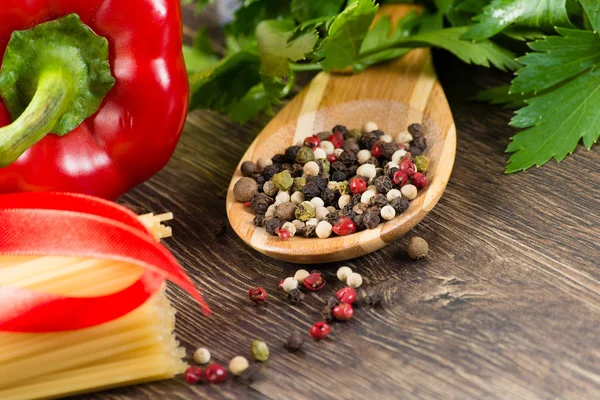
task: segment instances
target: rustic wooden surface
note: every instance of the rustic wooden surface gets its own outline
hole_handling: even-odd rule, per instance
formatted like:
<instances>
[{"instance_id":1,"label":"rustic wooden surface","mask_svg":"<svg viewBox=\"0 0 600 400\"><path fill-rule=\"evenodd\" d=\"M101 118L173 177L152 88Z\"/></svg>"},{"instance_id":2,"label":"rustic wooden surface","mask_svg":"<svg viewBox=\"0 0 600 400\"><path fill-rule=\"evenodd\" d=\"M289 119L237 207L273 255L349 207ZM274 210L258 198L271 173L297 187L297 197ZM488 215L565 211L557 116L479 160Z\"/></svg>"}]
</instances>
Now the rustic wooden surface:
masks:
<instances>
[{"instance_id":1,"label":"rustic wooden surface","mask_svg":"<svg viewBox=\"0 0 600 400\"><path fill-rule=\"evenodd\" d=\"M230 225L241 239L259 252L283 261L312 264L353 259L377 250L398 239L419 223L436 204L443 193L451 174L455 157L456 143L456 129L448 103L434 70L429 49L415 49L401 58L372 67L360 74L336 74L320 73L276 115L260 133L243 156L228 189L226 204ZM325 239L307 240L300 236L284 241L253 225L254 214L233 196L233 188L242 176L240 169L242 161L250 160L254 162L266 155L283 154L286 148L317 132L328 130L339 123L349 127L360 127L367 121L377 121L378 128L394 136L403 131L412 123L422 123L429 145L424 155L428 157L429 166L427 176L429 183L410 204L409 208L400 216L373 229L365 230L349 236L335 236ZM412 5L396 4L381 7L380 15L387 14L394 23L416 8Z\"/></svg>"},{"instance_id":2,"label":"rustic wooden surface","mask_svg":"<svg viewBox=\"0 0 600 400\"><path fill-rule=\"evenodd\" d=\"M190 351L201 344L211 349L215 360L225 364L236 354L248 355L248 346L253 339L264 339L272 349L269 361L259 366L262 377L249 387L233 380L221 385L189 387L179 379L84 396L77 399L374 399L596 399L600 397L600 247L600 153L597 145L590 152L580 148L564 161L510 176L503 174L506 144L513 131L506 125L512 113L498 107L469 103L468 96L507 77L485 69L468 68L447 54L435 53L434 62L454 115L458 134L457 156L452 178L437 207L407 236L420 235L429 240L431 251L428 260L411 262L405 252L406 237L372 254L348 262L315 266L326 273L330 284L320 293L308 295L306 304L292 307L275 287L280 279L292 275L299 266L269 259L244 244L226 224L225 191L240 157L269 118L261 117L241 127L214 113L201 110L190 115L183 138L174 158L156 178L129 193L122 200L158 212L170 210L176 214L175 237L166 243L189 272L212 307L215 316L205 319L189 297L174 289L170 294L179 310L177 335ZM296 331L305 333L318 318L325 297L341 286L333 276L340 265L349 265L364 276L370 285L378 285L386 289L387 301L383 308L360 308L351 322L334 325L330 337L322 343L307 342L302 353L290 355L282 347L283 338ZM269 291L269 304L258 309L248 302L246 290L261 285ZM188 15L186 23L198 23Z\"/></svg>"}]
</instances>

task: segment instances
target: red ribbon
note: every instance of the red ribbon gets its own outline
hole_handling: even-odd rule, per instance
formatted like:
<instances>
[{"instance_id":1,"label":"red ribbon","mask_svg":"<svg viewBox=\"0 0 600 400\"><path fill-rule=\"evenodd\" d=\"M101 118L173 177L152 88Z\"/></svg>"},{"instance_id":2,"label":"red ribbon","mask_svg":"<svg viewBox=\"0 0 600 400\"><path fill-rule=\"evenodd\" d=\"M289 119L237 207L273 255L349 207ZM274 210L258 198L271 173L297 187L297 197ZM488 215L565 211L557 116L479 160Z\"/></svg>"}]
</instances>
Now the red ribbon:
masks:
<instances>
[{"instance_id":1,"label":"red ribbon","mask_svg":"<svg viewBox=\"0 0 600 400\"><path fill-rule=\"evenodd\" d=\"M142 277L129 287L111 295L92 297L70 297L5 286L0 286L0 331L17 332L53 332L80 329L97 325L116 319L134 310L144 303L159 290L166 279L175 283L197 300L206 315L210 315L210 309L174 257L164 246L158 243L138 219L136 214L117 204L90 196L66 193L22 193L0 196L0 256L65 256L113 260L127 262L145 268Z\"/></svg>"}]
</instances>

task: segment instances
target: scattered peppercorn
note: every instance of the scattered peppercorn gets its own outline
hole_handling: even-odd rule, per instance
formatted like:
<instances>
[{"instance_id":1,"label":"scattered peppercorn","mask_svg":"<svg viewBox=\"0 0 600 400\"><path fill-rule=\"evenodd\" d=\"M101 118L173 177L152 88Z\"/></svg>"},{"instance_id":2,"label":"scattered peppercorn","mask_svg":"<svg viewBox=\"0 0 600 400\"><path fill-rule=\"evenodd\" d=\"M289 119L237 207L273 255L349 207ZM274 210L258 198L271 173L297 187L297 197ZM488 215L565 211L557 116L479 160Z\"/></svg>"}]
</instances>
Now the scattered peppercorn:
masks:
<instances>
[{"instance_id":1,"label":"scattered peppercorn","mask_svg":"<svg viewBox=\"0 0 600 400\"><path fill-rule=\"evenodd\" d=\"M250 384L256 381L260 375L260 374L257 367L253 365L250 365L242 374L237 377L237 379L241 382L245 384Z\"/></svg>"},{"instance_id":2,"label":"scattered peppercorn","mask_svg":"<svg viewBox=\"0 0 600 400\"><path fill-rule=\"evenodd\" d=\"M292 333L284 342L284 348L285 348L290 352L296 352L301 349L301 348L304 343L304 336L299 333Z\"/></svg>"},{"instance_id":3,"label":"scattered peppercorn","mask_svg":"<svg viewBox=\"0 0 600 400\"><path fill-rule=\"evenodd\" d=\"M251 344L250 349L251 355L256 361L263 362L267 361L269 357L269 349L266 343L259 340L254 340Z\"/></svg>"},{"instance_id":4,"label":"scattered peppercorn","mask_svg":"<svg viewBox=\"0 0 600 400\"><path fill-rule=\"evenodd\" d=\"M337 292L336 293L336 297L340 302L352 305L356 300L357 296L356 290L352 287L348 286L341 289Z\"/></svg>"},{"instance_id":5,"label":"scattered peppercorn","mask_svg":"<svg viewBox=\"0 0 600 400\"><path fill-rule=\"evenodd\" d=\"M190 384L192 385L196 385L197 384L201 381L203 377L202 370L200 367L194 366L189 366L186 370L184 376L185 381Z\"/></svg>"},{"instance_id":6,"label":"scattered peppercorn","mask_svg":"<svg viewBox=\"0 0 600 400\"><path fill-rule=\"evenodd\" d=\"M202 347L197 349L194 353L193 358L196 363L201 364L206 364L210 361L211 357L211 355L208 349Z\"/></svg>"},{"instance_id":7,"label":"scattered peppercorn","mask_svg":"<svg viewBox=\"0 0 600 400\"><path fill-rule=\"evenodd\" d=\"M248 291L249 297L251 301L257 304L262 304L266 301L267 297L267 293L265 289L261 287L255 289L251 289Z\"/></svg>"},{"instance_id":8,"label":"scattered peppercorn","mask_svg":"<svg viewBox=\"0 0 600 400\"><path fill-rule=\"evenodd\" d=\"M355 289L361 286L363 282L362 276L357 273L353 273L347 278L346 283L347 283L349 287L355 288Z\"/></svg>"},{"instance_id":9,"label":"scattered peppercorn","mask_svg":"<svg viewBox=\"0 0 600 400\"><path fill-rule=\"evenodd\" d=\"M338 305L334 307L333 306L332 312L335 319L341 321L345 321L349 320L353 317L354 313L353 307L349 304L343 302Z\"/></svg>"},{"instance_id":10,"label":"scattered peppercorn","mask_svg":"<svg viewBox=\"0 0 600 400\"><path fill-rule=\"evenodd\" d=\"M310 274L303 280L303 283L306 288L311 291L317 291L321 289L325 286L326 282L323 274L317 271Z\"/></svg>"},{"instance_id":11,"label":"scattered peppercorn","mask_svg":"<svg viewBox=\"0 0 600 400\"><path fill-rule=\"evenodd\" d=\"M382 292L378 289L368 288L370 289L358 289L356 303L362 305L368 305L374 307L382 303L384 299Z\"/></svg>"},{"instance_id":12,"label":"scattered peppercorn","mask_svg":"<svg viewBox=\"0 0 600 400\"><path fill-rule=\"evenodd\" d=\"M227 374L225 369L221 365L217 364L212 364L205 368L204 372L205 378L208 383L220 383L224 382L227 378Z\"/></svg>"},{"instance_id":13,"label":"scattered peppercorn","mask_svg":"<svg viewBox=\"0 0 600 400\"><path fill-rule=\"evenodd\" d=\"M407 248L407 252L412 259L421 259L426 257L428 253L429 249L428 244L426 240L420 237L412 237L409 241Z\"/></svg>"},{"instance_id":14,"label":"scattered peppercorn","mask_svg":"<svg viewBox=\"0 0 600 400\"><path fill-rule=\"evenodd\" d=\"M309 332L311 336L315 341L319 341L327 337L330 332L330 326L326 322L322 321L316 323L311 327Z\"/></svg>"},{"instance_id":15,"label":"scattered peppercorn","mask_svg":"<svg viewBox=\"0 0 600 400\"><path fill-rule=\"evenodd\" d=\"M237 356L232 359L231 360L228 367L230 372L234 375L238 376L242 375L245 370L249 368L249 363L247 359L245 357L241 356Z\"/></svg>"}]
</instances>

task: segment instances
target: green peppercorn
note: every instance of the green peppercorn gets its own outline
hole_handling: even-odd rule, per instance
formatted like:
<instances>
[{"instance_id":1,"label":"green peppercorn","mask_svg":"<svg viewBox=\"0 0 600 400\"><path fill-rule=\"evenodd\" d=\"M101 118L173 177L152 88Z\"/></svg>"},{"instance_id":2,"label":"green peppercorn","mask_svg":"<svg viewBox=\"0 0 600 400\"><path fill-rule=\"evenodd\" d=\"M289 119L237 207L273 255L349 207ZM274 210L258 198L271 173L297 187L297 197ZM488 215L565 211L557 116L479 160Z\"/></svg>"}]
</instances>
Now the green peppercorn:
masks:
<instances>
[{"instance_id":1,"label":"green peppercorn","mask_svg":"<svg viewBox=\"0 0 600 400\"><path fill-rule=\"evenodd\" d=\"M420 155L419 156L415 156L412 160L417 168L417 172L423 173L427 172L428 168L428 159L424 156Z\"/></svg>"},{"instance_id":2,"label":"green peppercorn","mask_svg":"<svg viewBox=\"0 0 600 400\"><path fill-rule=\"evenodd\" d=\"M292 187L292 191L295 192L301 192L302 190L306 185L306 179L303 177L299 177L294 179L294 182Z\"/></svg>"},{"instance_id":3,"label":"green peppercorn","mask_svg":"<svg viewBox=\"0 0 600 400\"><path fill-rule=\"evenodd\" d=\"M315 160L314 153L312 149L308 147L302 147L298 152L296 158L296 162L303 165L307 163L308 162L313 161Z\"/></svg>"},{"instance_id":4,"label":"green peppercorn","mask_svg":"<svg viewBox=\"0 0 600 400\"><path fill-rule=\"evenodd\" d=\"M346 138L348 139L352 139L357 140L361 137L362 133L363 132L359 129L352 129L347 133Z\"/></svg>"},{"instance_id":5,"label":"green peppercorn","mask_svg":"<svg viewBox=\"0 0 600 400\"><path fill-rule=\"evenodd\" d=\"M268 360L269 356L269 349L266 343L258 340L256 340L251 343L251 349L250 347L251 354L256 361L264 362Z\"/></svg>"},{"instance_id":6,"label":"green peppercorn","mask_svg":"<svg viewBox=\"0 0 600 400\"><path fill-rule=\"evenodd\" d=\"M284 191L288 191L292 186L294 181L289 172L289 171L285 170L275 175L274 175L272 180L274 184L279 190Z\"/></svg>"},{"instance_id":7,"label":"green peppercorn","mask_svg":"<svg viewBox=\"0 0 600 400\"><path fill-rule=\"evenodd\" d=\"M305 201L298 205L298 206L295 212L295 214L296 218L302 221L306 221L310 219L315 217L316 214L314 206L309 201Z\"/></svg>"},{"instance_id":8,"label":"green peppercorn","mask_svg":"<svg viewBox=\"0 0 600 400\"><path fill-rule=\"evenodd\" d=\"M320 164L321 170L321 172L324 174L329 174L330 170L330 163L328 160L324 159L320 159L316 161Z\"/></svg>"},{"instance_id":9,"label":"green peppercorn","mask_svg":"<svg viewBox=\"0 0 600 400\"><path fill-rule=\"evenodd\" d=\"M350 184L347 182L349 181L341 181L343 182L339 182L337 186L337 189L341 195L349 194L351 193Z\"/></svg>"}]
</instances>

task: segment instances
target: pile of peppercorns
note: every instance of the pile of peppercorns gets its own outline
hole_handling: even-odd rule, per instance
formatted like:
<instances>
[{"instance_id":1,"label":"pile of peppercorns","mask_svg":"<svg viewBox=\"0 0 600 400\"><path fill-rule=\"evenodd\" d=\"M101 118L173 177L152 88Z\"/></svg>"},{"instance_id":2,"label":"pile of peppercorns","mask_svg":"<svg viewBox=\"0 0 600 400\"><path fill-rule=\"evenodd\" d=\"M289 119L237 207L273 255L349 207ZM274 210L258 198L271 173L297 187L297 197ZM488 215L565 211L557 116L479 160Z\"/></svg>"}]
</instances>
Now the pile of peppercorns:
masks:
<instances>
[{"instance_id":1,"label":"pile of peppercorns","mask_svg":"<svg viewBox=\"0 0 600 400\"><path fill-rule=\"evenodd\" d=\"M283 240L296 236L327 238L334 234L344 236L366 229L374 229L382 222L390 220L406 211L419 190L427 186L428 160L423 154L427 147L421 124L410 124L407 132L399 133L395 139L381 131L374 122L367 122L361 130L355 129L349 131L345 126L337 125L329 132L324 132L308 137L296 145L286 149L284 154L277 154L272 159L261 157L256 164L247 160L240 166L243 177L234 186L234 197L255 212L254 224L265 228L269 234L278 236Z\"/></svg>"}]
</instances>

